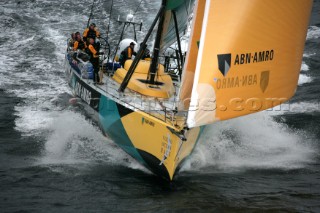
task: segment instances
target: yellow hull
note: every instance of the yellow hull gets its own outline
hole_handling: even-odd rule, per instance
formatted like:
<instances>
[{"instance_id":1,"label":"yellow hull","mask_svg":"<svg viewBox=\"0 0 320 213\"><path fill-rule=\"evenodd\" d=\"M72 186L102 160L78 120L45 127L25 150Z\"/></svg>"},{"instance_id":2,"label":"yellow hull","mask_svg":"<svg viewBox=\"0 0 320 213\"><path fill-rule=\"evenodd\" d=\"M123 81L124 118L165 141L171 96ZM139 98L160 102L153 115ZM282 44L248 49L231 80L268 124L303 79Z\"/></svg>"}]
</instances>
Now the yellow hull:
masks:
<instances>
[{"instance_id":1,"label":"yellow hull","mask_svg":"<svg viewBox=\"0 0 320 213\"><path fill-rule=\"evenodd\" d=\"M146 112L129 109L128 104L120 103L119 100L110 96L99 88L80 77L76 68L72 63L70 56L67 56L66 71L68 78L69 84L75 94L89 104L97 113L100 126L104 134L111 138L117 145L157 175L162 177L168 180L172 180L177 169L183 160L190 155L196 143L200 131L199 127L188 130L183 130L182 127L185 122L185 118L173 117L177 126L175 126L162 115L155 112Z\"/></svg>"},{"instance_id":2,"label":"yellow hull","mask_svg":"<svg viewBox=\"0 0 320 213\"><path fill-rule=\"evenodd\" d=\"M184 134L179 134L180 130L148 114L137 111L129 114L121 119L126 132L134 146L138 151L150 169L155 173L165 178L172 180L174 176L176 169L185 158L190 155L195 145L201 128L194 128L188 131Z\"/></svg>"}]
</instances>

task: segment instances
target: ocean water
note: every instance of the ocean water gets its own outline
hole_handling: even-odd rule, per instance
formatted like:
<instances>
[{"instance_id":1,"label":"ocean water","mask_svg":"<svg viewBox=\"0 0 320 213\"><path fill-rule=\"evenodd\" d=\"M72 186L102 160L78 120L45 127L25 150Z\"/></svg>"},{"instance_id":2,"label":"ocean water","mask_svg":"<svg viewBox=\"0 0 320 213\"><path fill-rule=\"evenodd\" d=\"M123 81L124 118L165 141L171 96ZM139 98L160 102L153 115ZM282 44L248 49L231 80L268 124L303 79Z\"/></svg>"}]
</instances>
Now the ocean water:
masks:
<instances>
[{"instance_id":1,"label":"ocean water","mask_svg":"<svg viewBox=\"0 0 320 213\"><path fill-rule=\"evenodd\" d=\"M83 104L71 105L69 101L72 96L64 75L63 63L66 40L71 32L82 31L86 25L90 11L91 2L63 0L59 1L47 0L1 0L0 5L0 190L0 212L187 212L191 211L226 212L320 212L320 144L320 100L319 96L320 82L320 0L315 0L305 49L297 93L292 100L280 109L275 109L236 119L211 125L206 128L193 154L185 163L173 182L168 183L156 177L102 135L98 127L90 118L90 113L85 110ZM142 40L144 34L159 6L159 1L145 0L139 5L140 0L121 0L115 2L111 22L110 43L115 45L122 27L116 22L119 13L123 19L129 11L137 12L136 21L143 20L143 31L138 33L138 39ZM110 0L96 2L93 20L105 35L109 18ZM128 36L132 32L128 28Z\"/></svg>"}]
</instances>

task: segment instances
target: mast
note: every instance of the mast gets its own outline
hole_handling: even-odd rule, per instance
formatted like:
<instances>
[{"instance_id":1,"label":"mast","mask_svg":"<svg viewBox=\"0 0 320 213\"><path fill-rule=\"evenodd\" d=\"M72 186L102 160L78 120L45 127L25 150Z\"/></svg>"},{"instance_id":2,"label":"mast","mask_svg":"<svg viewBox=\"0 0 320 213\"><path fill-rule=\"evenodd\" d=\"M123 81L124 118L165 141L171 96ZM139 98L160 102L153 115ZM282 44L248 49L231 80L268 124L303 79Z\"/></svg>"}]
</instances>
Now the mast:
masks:
<instances>
[{"instance_id":1,"label":"mast","mask_svg":"<svg viewBox=\"0 0 320 213\"><path fill-rule=\"evenodd\" d=\"M148 83L151 84L155 84L155 78L157 71L158 64L159 58L160 49L161 37L163 29L164 17L164 13L162 13L160 17L155 43L153 52L154 54L152 60L152 62L149 69ZM166 7L166 0L162 0L162 7Z\"/></svg>"},{"instance_id":2,"label":"mast","mask_svg":"<svg viewBox=\"0 0 320 213\"><path fill-rule=\"evenodd\" d=\"M176 37L177 37L178 51L175 52L177 52L176 55L180 57L177 57L178 64L179 76L181 77L182 72L182 68L184 64L183 56L181 46L180 37L179 32L177 19L176 12L174 11L172 11L173 18L175 27ZM179 64L179 59L181 60ZM178 52L179 54L179 55L177 54Z\"/></svg>"},{"instance_id":3,"label":"mast","mask_svg":"<svg viewBox=\"0 0 320 213\"><path fill-rule=\"evenodd\" d=\"M129 69L125 77L120 86L119 91L120 92L124 92L124 91L128 84L137 66L145 51L146 47L146 43L150 36L155 26L159 19L160 19L159 28L160 26L162 18L163 20L165 10L166 0L163 0L162 5L155 18L147 34L144 39L138 52ZM155 44L154 51L157 51L157 56L155 53L150 68L152 71L151 67L154 66L156 71L158 59L159 54L160 50L160 40L157 49ZM161 30L159 34L159 29L158 29L156 41L157 43L157 39L161 39ZM154 58L157 58L155 61ZM163 26L163 22L162 20L162 24ZM154 81L154 76L153 79Z\"/></svg>"}]
</instances>

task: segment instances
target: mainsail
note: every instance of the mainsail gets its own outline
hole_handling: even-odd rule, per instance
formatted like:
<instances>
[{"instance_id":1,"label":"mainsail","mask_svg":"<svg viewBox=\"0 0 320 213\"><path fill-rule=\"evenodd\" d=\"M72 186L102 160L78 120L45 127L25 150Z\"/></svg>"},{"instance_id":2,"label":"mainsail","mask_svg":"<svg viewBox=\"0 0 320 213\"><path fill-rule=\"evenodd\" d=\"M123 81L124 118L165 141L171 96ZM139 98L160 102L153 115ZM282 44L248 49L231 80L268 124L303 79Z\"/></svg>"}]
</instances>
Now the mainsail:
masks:
<instances>
[{"instance_id":1,"label":"mainsail","mask_svg":"<svg viewBox=\"0 0 320 213\"><path fill-rule=\"evenodd\" d=\"M194 127L209 124L218 120L224 120L271 108L284 102L294 95L298 81L307 29L312 6L312 0L243 0L239 1L227 0L199 0L197 6L198 15L204 19L193 22L202 22L201 38L199 44L199 52L196 53L197 57L186 59L194 61L187 63L184 70L188 69L192 71L192 67L195 66L195 75L190 75L193 83L187 123L188 127ZM194 25L193 29L197 31L192 34L189 50L194 52L195 44L200 34L199 26ZM190 78L185 75L183 79L183 87L190 87ZM182 97L184 102L188 97L187 92ZM164 41L170 37L167 32ZM205 7L203 12L201 14L201 7Z\"/></svg>"},{"instance_id":2,"label":"mainsail","mask_svg":"<svg viewBox=\"0 0 320 213\"><path fill-rule=\"evenodd\" d=\"M164 22L163 27L162 35L161 37L162 39L160 47L163 51L164 50L174 43L176 41L177 41L175 24L174 19L172 12L176 13L177 21L177 26L179 33L181 33L187 30L187 26L188 22L187 21L190 15L190 11L192 8L195 0L167 0L166 3L166 9Z\"/></svg>"}]
</instances>

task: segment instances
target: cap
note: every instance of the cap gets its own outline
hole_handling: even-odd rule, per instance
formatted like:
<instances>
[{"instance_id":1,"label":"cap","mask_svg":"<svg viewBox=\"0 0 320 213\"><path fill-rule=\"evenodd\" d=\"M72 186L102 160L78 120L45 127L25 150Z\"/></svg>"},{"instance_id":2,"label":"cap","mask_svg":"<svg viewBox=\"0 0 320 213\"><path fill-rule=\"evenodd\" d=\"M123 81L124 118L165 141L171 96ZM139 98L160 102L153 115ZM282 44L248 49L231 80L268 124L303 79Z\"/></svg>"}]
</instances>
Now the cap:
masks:
<instances>
[{"instance_id":1,"label":"cap","mask_svg":"<svg viewBox=\"0 0 320 213\"><path fill-rule=\"evenodd\" d=\"M96 24L95 23L91 23L90 26L92 26L96 27Z\"/></svg>"},{"instance_id":2,"label":"cap","mask_svg":"<svg viewBox=\"0 0 320 213\"><path fill-rule=\"evenodd\" d=\"M131 42L130 45L135 45L135 43L133 42Z\"/></svg>"}]
</instances>

